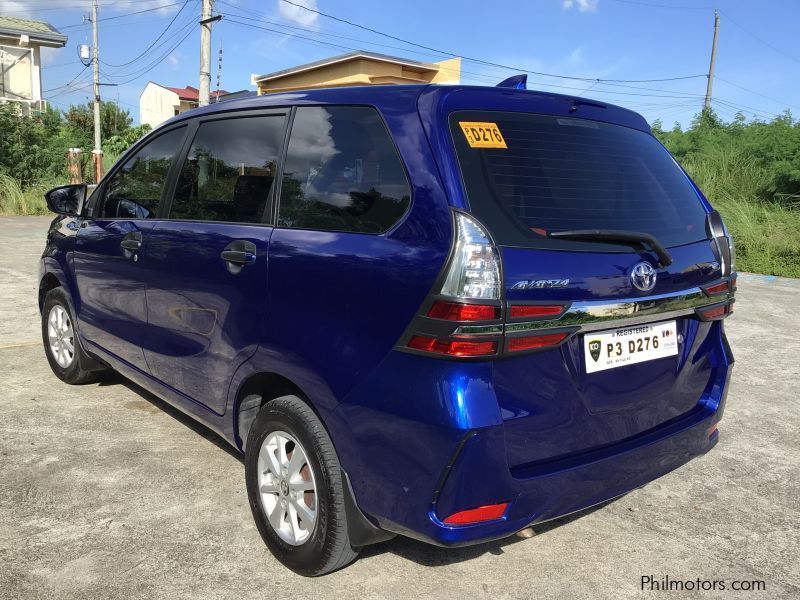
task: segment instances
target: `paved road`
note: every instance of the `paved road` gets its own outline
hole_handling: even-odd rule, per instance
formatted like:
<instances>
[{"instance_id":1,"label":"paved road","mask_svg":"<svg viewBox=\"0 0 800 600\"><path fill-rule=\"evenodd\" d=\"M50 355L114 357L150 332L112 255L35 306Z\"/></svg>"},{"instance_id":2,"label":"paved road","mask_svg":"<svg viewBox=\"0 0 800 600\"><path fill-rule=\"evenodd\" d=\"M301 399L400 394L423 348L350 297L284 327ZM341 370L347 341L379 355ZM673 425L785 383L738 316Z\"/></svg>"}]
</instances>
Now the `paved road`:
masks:
<instances>
[{"instance_id":1,"label":"paved road","mask_svg":"<svg viewBox=\"0 0 800 600\"><path fill-rule=\"evenodd\" d=\"M640 591L640 576L714 580L764 580L767 591L753 594L710 592L686 594L690 597L800 598L800 409L797 398L800 376L800 281L742 275L736 313L727 323L737 362L719 445L709 454L603 508L538 527L534 539L513 539L460 550L442 550L400 538L370 548L350 567L326 577L306 580L282 568L266 550L250 518L240 461L220 439L140 389L120 379L79 387L65 386L51 374L40 346L36 294L36 270L48 219L0 217L0 598L338 598L608 598L684 596Z\"/></svg>"}]
</instances>

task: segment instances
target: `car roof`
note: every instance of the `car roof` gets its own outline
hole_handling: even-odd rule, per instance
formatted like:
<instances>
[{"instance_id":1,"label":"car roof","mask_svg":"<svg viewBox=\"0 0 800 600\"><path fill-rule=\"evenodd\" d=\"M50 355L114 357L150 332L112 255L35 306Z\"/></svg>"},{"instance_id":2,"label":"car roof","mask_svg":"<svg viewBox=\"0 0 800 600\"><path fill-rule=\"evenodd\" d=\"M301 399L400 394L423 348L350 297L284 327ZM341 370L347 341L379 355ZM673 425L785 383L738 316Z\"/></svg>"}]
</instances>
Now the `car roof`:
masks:
<instances>
[{"instance_id":1,"label":"car roof","mask_svg":"<svg viewBox=\"0 0 800 600\"><path fill-rule=\"evenodd\" d=\"M382 111L410 109L423 94L428 97L439 106L448 105L461 108L468 107L474 110L521 110L551 114L550 106L554 104L577 106L589 106L602 110L605 121L619 124L649 132L650 128L645 119L636 112L611 104L586 98L533 90L523 90L501 87L455 85L416 84L412 85L377 85L322 88L273 93L214 103L182 113L166 122L165 125L196 117L237 110L308 105L344 104L373 106Z\"/></svg>"}]
</instances>

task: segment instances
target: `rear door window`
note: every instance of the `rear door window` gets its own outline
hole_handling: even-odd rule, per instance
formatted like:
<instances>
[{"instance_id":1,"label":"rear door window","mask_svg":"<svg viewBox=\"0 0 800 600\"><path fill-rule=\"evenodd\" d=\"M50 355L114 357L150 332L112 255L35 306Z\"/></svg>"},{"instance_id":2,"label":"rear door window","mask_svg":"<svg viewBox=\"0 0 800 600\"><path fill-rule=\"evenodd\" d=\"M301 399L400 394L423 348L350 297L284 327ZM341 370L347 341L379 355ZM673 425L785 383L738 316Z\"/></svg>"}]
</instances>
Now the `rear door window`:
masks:
<instances>
[{"instance_id":1,"label":"rear door window","mask_svg":"<svg viewBox=\"0 0 800 600\"><path fill-rule=\"evenodd\" d=\"M230 118L204 122L200 124L180 173L169 215L171 219L252 223L262 223L267 217L270 195L274 183L285 130L285 114Z\"/></svg>"},{"instance_id":2,"label":"rear door window","mask_svg":"<svg viewBox=\"0 0 800 600\"><path fill-rule=\"evenodd\" d=\"M621 126L588 120L523 113L481 111L453 113L450 118L450 126L471 210L490 230L499 244L510 246L630 251L630 247L571 240L557 240L546 237L551 232L581 229L607 229L636 231L652 234L665 246L677 246L705 239L705 212L699 199L683 172L657 140L645 132ZM484 124L470 132L468 123Z\"/></svg>"},{"instance_id":3,"label":"rear door window","mask_svg":"<svg viewBox=\"0 0 800 600\"><path fill-rule=\"evenodd\" d=\"M374 109L363 107L299 107L295 113L284 169L280 200L278 225L282 227L366 233L381 233L393 226L406 211L410 202L410 190L400 159L388 132L379 115Z\"/></svg>"}]
</instances>

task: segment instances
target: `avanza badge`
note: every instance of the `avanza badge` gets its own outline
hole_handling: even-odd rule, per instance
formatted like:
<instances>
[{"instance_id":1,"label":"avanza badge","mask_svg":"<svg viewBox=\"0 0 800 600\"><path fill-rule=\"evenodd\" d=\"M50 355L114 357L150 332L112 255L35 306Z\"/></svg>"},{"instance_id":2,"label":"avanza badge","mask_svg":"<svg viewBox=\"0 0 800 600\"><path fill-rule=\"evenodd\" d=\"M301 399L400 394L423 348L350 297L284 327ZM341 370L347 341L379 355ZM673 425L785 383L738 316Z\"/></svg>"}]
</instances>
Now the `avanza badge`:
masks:
<instances>
[{"instance_id":1,"label":"avanza badge","mask_svg":"<svg viewBox=\"0 0 800 600\"><path fill-rule=\"evenodd\" d=\"M506 143L496 123L488 122L458 122L465 136L470 147L475 148L507 148Z\"/></svg>"}]
</instances>

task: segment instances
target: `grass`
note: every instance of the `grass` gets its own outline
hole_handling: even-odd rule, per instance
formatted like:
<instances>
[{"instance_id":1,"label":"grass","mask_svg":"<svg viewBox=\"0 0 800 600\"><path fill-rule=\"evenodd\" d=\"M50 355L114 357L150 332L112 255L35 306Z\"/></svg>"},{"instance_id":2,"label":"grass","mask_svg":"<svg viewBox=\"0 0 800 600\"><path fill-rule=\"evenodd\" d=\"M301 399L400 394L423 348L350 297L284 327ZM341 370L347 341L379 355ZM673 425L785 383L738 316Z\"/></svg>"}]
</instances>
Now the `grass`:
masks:
<instances>
[{"instance_id":1,"label":"grass","mask_svg":"<svg viewBox=\"0 0 800 600\"><path fill-rule=\"evenodd\" d=\"M684 161L685 167L713 205L721 214L736 243L737 270L789 277L800 277L800 202L795 198L776 198L769 190L771 179L770 174L752 159L734 151L719 151L713 155Z\"/></svg>"},{"instance_id":2,"label":"grass","mask_svg":"<svg viewBox=\"0 0 800 600\"><path fill-rule=\"evenodd\" d=\"M49 213L44 197L44 193L51 188L58 184L54 182L43 182L29 187L23 190L17 180L4 173L0 173L0 215L44 215Z\"/></svg>"}]
</instances>

